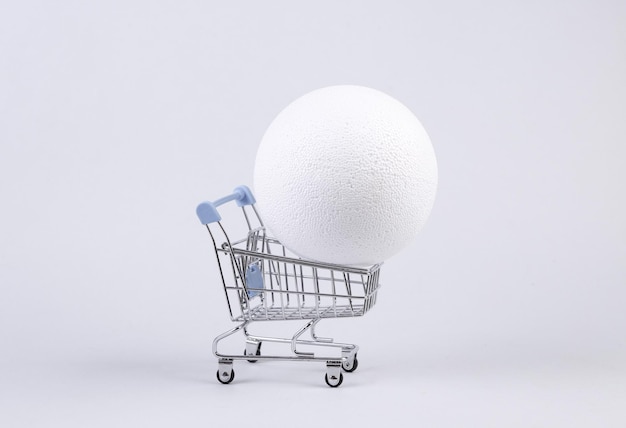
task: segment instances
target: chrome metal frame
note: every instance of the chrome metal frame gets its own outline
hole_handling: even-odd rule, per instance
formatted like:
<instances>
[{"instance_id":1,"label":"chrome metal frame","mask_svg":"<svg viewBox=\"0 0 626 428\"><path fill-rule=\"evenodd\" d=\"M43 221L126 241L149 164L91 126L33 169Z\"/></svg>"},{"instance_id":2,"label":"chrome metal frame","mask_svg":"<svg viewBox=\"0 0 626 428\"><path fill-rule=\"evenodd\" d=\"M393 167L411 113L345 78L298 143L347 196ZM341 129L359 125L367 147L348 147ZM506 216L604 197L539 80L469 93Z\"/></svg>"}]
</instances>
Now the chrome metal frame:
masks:
<instances>
[{"instance_id":1,"label":"chrome metal frame","mask_svg":"<svg viewBox=\"0 0 626 428\"><path fill-rule=\"evenodd\" d=\"M228 383L234 379L233 360L323 361L327 364L326 383L330 386L339 386L343 379L341 368L349 372L356 370L358 345L335 342L333 338L317 337L315 327L323 318L361 317L374 306L379 286L380 263L363 268L306 260L293 255L277 240L267 236L264 225L254 205L249 205L254 215L249 215L245 205L241 207L248 229L247 237L233 242L220 221L206 225L212 241L231 320L240 324L214 338L212 349L214 354L219 360L217 377L220 382ZM263 321L286 321L291 320L306 320L305 325L296 331L291 338L263 336L251 334L248 329L252 323ZM245 336L245 350L243 354L226 354L218 351L219 342L239 332ZM260 355L260 347L263 342L290 344L290 355ZM255 263L260 269L263 281L263 289L248 287L246 274L248 267ZM313 352L300 350L298 346L314 346L327 349L340 348L341 354L319 356ZM300 339L308 329L311 340ZM217 236L224 239L219 247ZM229 265L232 275L227 275Z\"/></svg>"}]
</instances>

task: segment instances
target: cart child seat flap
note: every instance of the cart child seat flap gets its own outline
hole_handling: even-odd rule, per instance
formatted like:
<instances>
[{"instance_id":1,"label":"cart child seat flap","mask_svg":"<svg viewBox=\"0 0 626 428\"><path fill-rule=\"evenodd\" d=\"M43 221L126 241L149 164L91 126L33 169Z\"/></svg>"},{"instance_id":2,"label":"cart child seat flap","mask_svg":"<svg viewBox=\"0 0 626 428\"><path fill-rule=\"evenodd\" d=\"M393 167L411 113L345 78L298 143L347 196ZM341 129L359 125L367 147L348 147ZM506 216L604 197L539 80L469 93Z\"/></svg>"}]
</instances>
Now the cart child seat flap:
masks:
<instances>
[{"instance_id":1,"label":"cart child seat flap","mask_svg":"<svg viewBox=\"0 0 626 428\"><path fill-rule=\"evenodd\" d=\"M247 267L245 276L246 286L248 290L248 294L249 298L259 295L264 287L263 280L263 275L261 270L257 264L253 263Z\"/></svg>"}]
</instances>

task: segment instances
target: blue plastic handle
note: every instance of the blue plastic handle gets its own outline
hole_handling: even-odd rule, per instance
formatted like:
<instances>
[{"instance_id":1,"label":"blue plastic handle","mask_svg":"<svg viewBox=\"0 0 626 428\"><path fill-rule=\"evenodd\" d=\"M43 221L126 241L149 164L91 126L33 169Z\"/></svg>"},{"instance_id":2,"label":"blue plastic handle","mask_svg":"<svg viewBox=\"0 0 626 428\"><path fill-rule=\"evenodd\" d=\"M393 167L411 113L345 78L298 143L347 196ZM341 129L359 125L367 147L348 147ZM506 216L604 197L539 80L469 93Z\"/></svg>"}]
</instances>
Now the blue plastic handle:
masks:
<instances>
[{"instance_id":1,"label":"blue plastic handle","mask_svg":"<svg viewBox=\"0 0 626 428\"><path fill-rule=\"evenodd\" d=\"M202 202L196 209L196 213L202 224L207 225L221 220L221 217L217 210L217 207L226 203L234 200L239 207L255 204L256 201L250 189L246 185L242 185L235 188L232 194L223 197L213 202Z\"/></svg>"}]
</instances>

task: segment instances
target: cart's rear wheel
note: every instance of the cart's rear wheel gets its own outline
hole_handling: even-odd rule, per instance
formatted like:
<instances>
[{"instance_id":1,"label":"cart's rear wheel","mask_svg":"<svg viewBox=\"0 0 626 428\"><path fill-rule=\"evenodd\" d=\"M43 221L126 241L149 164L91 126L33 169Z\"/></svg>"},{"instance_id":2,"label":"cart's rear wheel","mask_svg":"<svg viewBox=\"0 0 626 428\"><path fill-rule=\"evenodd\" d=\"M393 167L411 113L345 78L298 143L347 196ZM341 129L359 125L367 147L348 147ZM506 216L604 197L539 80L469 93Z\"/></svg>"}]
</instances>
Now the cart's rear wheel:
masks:
<instances>
[{"instance_id":1,"label":"cart's rear wheel","mask_svg":"<svg viewBox=\"0 0 626 428\"><path fill-rule=\"evenodd\" d=\"M358 363L357 354L355 354L352 360L348 359L342 363L342 369L346 372L350 373L355 371L358 367Z\"/></svg>"},{"instance_id":2,"label":"cart's rear wheel","mask_svg":"<svg viewBox=\"0 0 626 428\"><path fill-rule=\"evenodd\" d=\"M334 376L329 377L327 373L325 376L325 381L328 386L333 387L337 387L341 385L343 381L343 376L340 372L338 377Z\"/></svg>"},{"instance_id":3,"label":"cart's rear wheel","mask_svg":"<svg viewBox=\"0 0 626 428\"><path fill-rule=\"evenodd\" d=\"M259 342L256 348L256 351L254 355L259 356L261 355L261 348L262 342ZM248 353L248 349L244 349L244 355L253 355L252 353ZM255 363L259 360L255 359L249 359L248 362L253 363Z\"/></svg>"},{"instance_id":4,"label":"cart's rear wheel","mask_svg":"<svg viewBox=\"0 0 626 428\"><path fill-rule=\"evenodd\" d=\"M228 384L232 382L234 378L235 374L234 370L230 370L230 374L228 371L222 371L218 369L217 373L216 373L218 381L223 384Z\"/></svg>"}]
</instances>

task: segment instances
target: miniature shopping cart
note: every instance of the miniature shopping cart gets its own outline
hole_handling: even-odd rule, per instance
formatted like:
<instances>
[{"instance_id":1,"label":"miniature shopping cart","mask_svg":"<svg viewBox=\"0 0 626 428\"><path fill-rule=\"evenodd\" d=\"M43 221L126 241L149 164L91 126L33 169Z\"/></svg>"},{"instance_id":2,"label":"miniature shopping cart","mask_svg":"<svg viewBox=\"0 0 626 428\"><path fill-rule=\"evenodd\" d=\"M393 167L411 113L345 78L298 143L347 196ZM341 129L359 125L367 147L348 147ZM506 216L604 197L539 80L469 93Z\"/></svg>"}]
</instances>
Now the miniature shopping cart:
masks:
<instances>
[{"instance_id":1,"label":"miniature shopping cart","mask_svg":"<svg viewBox=\"0 0 626 428\"><path fill-rule=\"evenodd\" d=\"M348 318L361 316L374 306L379 285L379 264L366 267L353 267L305 260L292 254L277 240L266 235L266 230L254 204L255 200L249 188L239 185L232 194L212 202L201 203L196 211L201 222L207 227L213 243L231 320L240 323L235 327L216 337L213 342L213 353L219 359L217 377L219 383L228 384L234 379L233 360L314 361L325 362L327 366L325 380L330 387L338 387L343 381L342 371L353 372L358 366L357 354L358 345L339 343L330 338L318 337L315 332L316 325L324 318ZM217 207L230 201L235 201L242 210L248 229L247 235L240 240L232 241L222 224ZM306 324L290 337L268 337L250 334L248 328L253 321L307 320ZM245 348L242 354L232 355L218 352L218 342L238 332L242 332L245 337ZM261 346L265 341L290 345L290 352L283 355L261 355ZM333 355L321 356L309 350L320 346L325 353L334 351ZM312 339L305 340L300 337L308 330Z\"/></svg>"}]
</instances>

